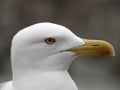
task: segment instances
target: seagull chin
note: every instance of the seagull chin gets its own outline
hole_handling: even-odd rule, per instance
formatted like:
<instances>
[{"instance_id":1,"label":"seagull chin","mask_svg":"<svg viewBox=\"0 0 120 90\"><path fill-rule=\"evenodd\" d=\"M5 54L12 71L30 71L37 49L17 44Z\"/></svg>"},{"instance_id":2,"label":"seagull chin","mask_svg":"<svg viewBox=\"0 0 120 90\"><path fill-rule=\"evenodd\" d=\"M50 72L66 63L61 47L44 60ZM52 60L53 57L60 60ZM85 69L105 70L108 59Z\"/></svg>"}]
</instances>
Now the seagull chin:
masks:
<instances>
[{"instance_id":1,"label":"seagull chin","mask_svg":"<svg viewBox=\"0 0 120 90\"><path fill-rule=\"evenodd\" d=\"M54 23L43 22L45 23L41 23L35 24L26 28L25 28L17 33L14 37L12 41L11 52L11 60L13 76L13 80L4 84L4 85L1 90L78 90L77 86L76 85L70 76L68 72L68 69L70 65L76 57L84 55L88 55L107 56L115 56L115 52L114 49L111 44L105 41L99 40L84 39L79 37L74 34L67 28L61 25L53 24Z\"/></svg>"}]
</instances>

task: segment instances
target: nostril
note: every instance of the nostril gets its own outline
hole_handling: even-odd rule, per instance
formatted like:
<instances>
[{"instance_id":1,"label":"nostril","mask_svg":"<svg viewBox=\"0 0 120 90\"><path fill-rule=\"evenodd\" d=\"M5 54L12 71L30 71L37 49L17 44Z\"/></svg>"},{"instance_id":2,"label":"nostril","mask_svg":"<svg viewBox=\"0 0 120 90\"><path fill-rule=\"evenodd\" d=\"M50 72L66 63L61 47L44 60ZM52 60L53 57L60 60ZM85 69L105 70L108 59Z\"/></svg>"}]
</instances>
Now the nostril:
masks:
<instances>
[{"instance_id":1,"label":"nostril","mask_svg":"<svg viewBox=\"0 0 120 90\"><path fill-rule=\"evenodd\" d=\"M99 46L99 44L93 44L90 46Z\"/></svg>"}]
</instances>

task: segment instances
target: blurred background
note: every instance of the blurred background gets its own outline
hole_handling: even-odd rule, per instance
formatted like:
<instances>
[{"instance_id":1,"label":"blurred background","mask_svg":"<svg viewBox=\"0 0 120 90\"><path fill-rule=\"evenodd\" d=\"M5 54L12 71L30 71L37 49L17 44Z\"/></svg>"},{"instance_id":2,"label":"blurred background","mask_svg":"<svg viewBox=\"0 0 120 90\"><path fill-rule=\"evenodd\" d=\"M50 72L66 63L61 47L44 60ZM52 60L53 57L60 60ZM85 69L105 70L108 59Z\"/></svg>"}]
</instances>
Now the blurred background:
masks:
<instances>
[{"instance_id":1,"label":"blurred background","mask_svg":"<svg viewBox=\"0 0 120 90\"><path fill-rule=\"evenodd\" d=\"M74 61L69 70L70 73L79 88L79 90L120 90L120 45L119 47L120 42L119 37L120 39L120 0L0 0L0 82L4 82L12 79L12 73L10 63L10 49L12 37L20 30L25 27L36 23L43 22L51 22L64 25L77 35L83 38L98 39L106 40L107 41L111 43L114 47L116 52L116 56L114 57L104 57L86 56L88 57L82 56Z\"/></svg>"}]
</instances>

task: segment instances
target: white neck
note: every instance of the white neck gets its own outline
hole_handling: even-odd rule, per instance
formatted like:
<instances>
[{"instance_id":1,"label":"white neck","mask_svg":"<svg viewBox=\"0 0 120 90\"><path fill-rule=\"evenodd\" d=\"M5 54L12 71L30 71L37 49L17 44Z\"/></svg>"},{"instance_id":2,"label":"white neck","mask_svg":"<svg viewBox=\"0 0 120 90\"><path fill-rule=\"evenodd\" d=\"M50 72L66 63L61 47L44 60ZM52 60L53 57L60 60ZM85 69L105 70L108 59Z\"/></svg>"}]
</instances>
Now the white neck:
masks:
<instances>
[{"instance_id":1,"label":"white neck","mask_svg":"<svg viewBox=\"0 0 120 90\"><path fill-rule=\"evenodd\" d=\"M15 86L15 90L57 90L55 89L62 90L77 90L77 88L70 76L67 70L74 59L72 55L71 54L73 53L64 54L66 53L60 53L62 54L54 55L47 57L41 60L36 60L34 59L34 63L33 60L30 60L30 58L32 59L34 58L28 57L24 58L19 58L23 60L16 60L19 61L24 61L28 60L33 62L30 63L25 62L23 63L18 62L17 64L14 59L12 63L13 75L13 85ZM22 64L22 68L21 66ZM36 61L38 62L35 62ZM17 65L19 66L16 66Z\"/></svg>"},{"instance_id":2,"label":"white neck","mask_svg":"<svg viewBox=\"0 0 120 90\"><path fill-rule=\"evenodd\" d=\"M37 73L33 72L32 74L28 73L27 74L26 73L27 77L22 77L18 79L13 81L13 85L16 86L15 89L16 90L58 90L56 89L61 90L78 90L75 84L71 78L68 72L66 71L55 71L49 72L50 71L46 72L41 73L41 72L39 73L38 71Z\"/></svg>"}]
</instances>

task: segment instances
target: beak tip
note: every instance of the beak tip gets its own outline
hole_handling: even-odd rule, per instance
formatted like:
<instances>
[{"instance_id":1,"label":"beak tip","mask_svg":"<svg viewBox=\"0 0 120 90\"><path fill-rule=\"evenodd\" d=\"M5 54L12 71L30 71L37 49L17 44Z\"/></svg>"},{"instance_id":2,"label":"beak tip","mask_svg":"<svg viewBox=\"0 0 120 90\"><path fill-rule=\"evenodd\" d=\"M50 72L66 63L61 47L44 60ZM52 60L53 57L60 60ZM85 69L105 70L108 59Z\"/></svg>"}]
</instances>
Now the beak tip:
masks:
<instances>
[{"instance_id":1,"label":"beak tip","mask_svg":"<svg viewBox=\"0 0 120 90\"><path fill-rule=\"evenodd\" d=\"M115 56L115 51L114 48L111 56Z\"/></svg>"},{"instance_id":2,"label":"beak tip","mask_svg":"<svg viewBox=\"0 0 120 90\"><path fill-rule=\"evenodd\" d=\"M110 54L111 56L115 56L115 50L111 44L108 45L108 46L110 49Z\"/></svg>"},{"instance_id":3,"label":"beak tip","mask_svg":"<svg viewBox=\"0 0 120 90\"><path fill-rule=\"evenodd\" d=\"M100 40L100 42L98 41L99 42L101 47L99 52L98 53L103 56L115 56L115 50L111 44L109 42Z\"/></svg>"}]
</instances>

